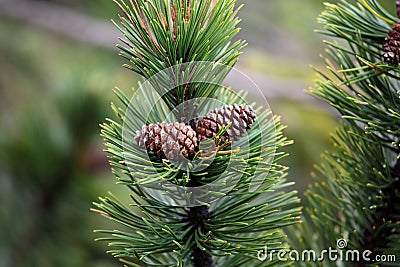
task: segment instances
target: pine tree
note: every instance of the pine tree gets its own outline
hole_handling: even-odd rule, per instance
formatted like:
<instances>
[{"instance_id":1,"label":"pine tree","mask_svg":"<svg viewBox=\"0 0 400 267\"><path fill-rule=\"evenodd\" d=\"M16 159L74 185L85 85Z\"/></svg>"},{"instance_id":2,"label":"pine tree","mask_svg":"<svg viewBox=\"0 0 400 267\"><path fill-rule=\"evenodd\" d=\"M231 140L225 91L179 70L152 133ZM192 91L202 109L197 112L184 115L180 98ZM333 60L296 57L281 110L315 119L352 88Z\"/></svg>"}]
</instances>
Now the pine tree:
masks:
<instances>
[{"instance_id":1,"label":"pine tree","mask_svg":"<svg viewBox=\"0 0 400 267\"><path fill-rule=\"evenodd\" d=\"M397 33L399 18L394 16L396 9L385 11L376 0L358 0L356 5L344 0L336 4L327 3L326 8L319 17L319 21L324 27L323 34L329 37L329 41L325 41L327 48L324 58L327 66L325 71L317 69L318 78L316 87L310 90L311 94L333 106L342 116L343 122L333 136L334 150L323 154L323 162L314 173L315 183L306 193L306 206L302 225L291 230L290 241L297 250L312 249L318 253L330 247L344 253L343 261L331 261L326 256L320 266L355 266L378 265L398 266L400 257L400 104L398 47L399 34ZM368 261L368 258L374 260L376 255L396 255L397 262ZM345 253L350 250L356 250L360 252L358 260L350 261L352 257ZM319 265L315 262L303 262L298 265L312 266ZM366 249L372 252L366 259L361 255ZM399 1L397 1L397 10L399 13Z\"/></svg>"},{"instance_id":2,"label":"pine tree","mask_svg":"<svg viewBox=\"0 0 400 267\"><path fill-rule=\"evenodd\" d=\"M115 23L123 35L118 46L123 57L130 62L123 66L142 76L143 80L133 91L131 100L119 89L114 90L122 106L111 105L117 118L101 125L101 133L105 141L111 166L119 184L130 189L131 193L130 203L123 203L113 196L101 198L94 210L120 225L120 230L102 230L97 232L105 235L98 239L108 241L111 248L109 252L129 266L265 266L257 257L258 252L266 246L271 249L285 249L287 241L283 228L298 221L300 212L295 191L286 192L291 183L285 180L287 168L278 163L286 154L279 149L291 143L282 134L283 126L268 108L263 108L257 103L248 104L245 100L245 92L236 93L221 84L236 62L246 42L232 40L239 31L237 13L234 0L207 1L193 0L132 0L129 5L122 1L115 1L121 12L119 23ZM270 261L271 265L283 265L277 261Z\"/></svg>"}]
</instances>

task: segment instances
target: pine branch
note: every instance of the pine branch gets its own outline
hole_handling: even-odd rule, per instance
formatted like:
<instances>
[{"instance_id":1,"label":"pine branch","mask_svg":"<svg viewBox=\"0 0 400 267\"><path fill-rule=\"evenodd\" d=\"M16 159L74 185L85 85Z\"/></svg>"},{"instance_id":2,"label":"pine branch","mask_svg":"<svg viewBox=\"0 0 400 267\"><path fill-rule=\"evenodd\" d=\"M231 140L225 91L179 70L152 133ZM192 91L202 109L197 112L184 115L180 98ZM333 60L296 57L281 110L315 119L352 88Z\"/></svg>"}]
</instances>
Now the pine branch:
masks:
<instances>
[{"instance_id":1,"label":"pine branch","mask_svg":"<svg viewBox=\"0 0 400 267\"><path fill-rule=\"evenodd\" d=\"M374 252L371 257L378 255L381 253L382 248L390 248L388 239L392 234L396 232L396 228L387 227L387 224L398 223L400 211L400 206L397 204L400 203L400 160L397 160L396 164L391 170L392 177L394 178L394 182L382 189L382 195L386 197L383 199L384 205L377 208L370 227L364 233L364 238L361 242L362 247L371 251ZM364 260L361 260L357 266L364 266L368 263Z\"/></svg>"},{"instance_id":2,"label":"pine branch","mask_svg":"<svg viewBox=\"0 0 400 267\"><path fill-rule=\"evenodd\" d=\"M131 231L97 231L107 236L97 239L108 241L111 247L117 247L109 251L116 257L130 259L130 266L138 266L136 262L142 262L149 266L170 266L170 262L190 262L194 264L207 266L203 260L208 262L211 254L215 265L225 262L231 266L241 262L253 266L260 264L256 257L259 250L264 248L266 243L270 249L284 249L285 236L280 229L298 221L299 211L296 192L283 192L290 184L284 180L286 168L277 163L285 155L274 150L289 144L282 135L283 128L276 117L272 119L270 112L258 110L257 123L248 134L250 146L238 145L243 149L233 154L219 154L203 173L199 174L180 170L179 166L168 165L154 157L149 163L140 149L124 145L122 139L122 124L127 112L134 112L125 108L113 107L120 122L110 121L102 125L102 135L106 141L107 151L110 156L110 163L120 184L128 186L132 192L132 198L134 210L117 201L114 197L100 199L100 203L95 203L96 211L106 217L127 227ZM188 181L196 180L200 183L215 181L221 174L241 178L232 190L226 193L218 193L224 196L208 205L208 210L203 206L187 208L169 205L149 197L142 189L142 183L148 184L160 182L161 176L168 181L170 176L178 181L187 174ZM221 87L218 92L222 101L233 104L238 100L236 95ZM261 187L254 193L249 190L252 175L259 173L264 181ZM130 101L119 91L115 91L123 104L128 106ZM223 189L230 186L225 181L221 184L216 183L214 187ZM139 116L143 107L138 106L133 116ZM270 164L264 160L274 155L274 160ZM230 160L233 168L225 171ZM149 167L156 169L157 173L149 172ZM135 166L134 173L128 166Z\"/></svg>"},{"instance_id":3,"label":"pine branch","mask_svg":"<svg viewBox=\"0 0 400 267\"><path fill-rule=\"evenodd\" d=\"M292 184L285 181L286 167L280 165L279 160L286 154L275 151L291 143L282 136L283 127L269 109L251 108L244 101L245 93L236 93L222 86L223 81L236 61L244 42L230 43L238 31L234 0L204 1L159 0L155 1L136 0L127 5L122 1L115 1L121 11L119 28L124 35L121 39L121 55L131 62L126 67L142 75L147 80L136 90L131 102L120 90L115 91L122 103L122 107L111 104L118 121L109 120L101 126L111 165L119 183L128 187L132 193L132 203L128 206L118 201L116 197L100 198L94 211L126 227L127 231L98 231L106 236L98 239L108 241L112 248L109 252L130 266L172 266L183 266L189 262L194 266L239 266L242 262L252 266L260 265L256 254L267 245L272 249L282 249L286 241L282 228L297 222L300 211L295 191L284 192ZM203 124L196 128L196 119L221 107L222 102L231 108L218 111L227 115L222 121L212 121L212 125ZM204 129L213 146L205 149L197 143L202 140L200 129ZM236 138L220 143L225 132L231 132ZM188 124L195 126L189 129Z\"/></svg>"},{"instance_id":4,"label":"pine branch","mask_svg":"<svg viewBox=\"0 0 400 267\"><path fill-rule=\"evenodd\" d=\"M383 44L392 24L397 20L380 6L376 0L360 0L355 6L344 0L337 4L327 4L319 19L326 29L322 33L330 37L335 37L335 41L324 41L328 48L325 60L327 71L317 70L318 76L317 87L310 90L311 94L329 103L339 111L345 121L333 137L334 149L323 156L324 163L318 167L317 172L314 176L316 183L306 193L307 207L304 213L304 222L299 232L290 232L292 243L299 249L313 249L317 252L335 245L337 240L341 238L348 240L348 249L363 251L368 249L373 252L371 259L375 255L399 255L398 240L400 235L399 216L400 211L399 174L399 159L400 121L399 110L400 104L399 91L398 66L386 64L383 54ZM372 263L361 259L350 264L364 266ZM326 259L323 263L326 267L336 265ZM306 266L307 262L300 265Z\"/></svg>"},{"instance_id":5,"label":"pine branch","mask_svg":"<svg viewBox=\"0 0 400 267\"><path fill-rule=\"evenodd\" d=\"M364 132L354 124L344 124L334 137L334 144L335 150L324 155L324 164L319 167L314 177L316 182L306 193L306 208L301 229L293 228L289 235L292 243L297 250L312 249L318 253L325 249L335 246L337 240L343 238L348 241L348 249L363 251L368 249L374 253L370 258L378 254L390 255L399 253L398 248L393 242L399 235L400 228L398 224L399 204L398 177L391 177L391 169L378 140L360 140L358 136ZM371 263L366 262L361 258L353 264L357 266L364 266ZM325 257L324 266L336 266ZM300 263L301 266L307 266L307 263Z\"/></svg>"},{"instance_id":6,"label":"pine branch","mask_svg":"<svg viewBox=\"0 0 400 267\"><path fill-rule=\"evenodd\" d=\"M205 233L209 232L206 228L206 222L211 216L210 211L208 206L203 205L201 206L190 207L187 216L187 226L190 230L184 238L186 241L198 231ZM195 242L194 242L191 248L191 254L190 258L192 263L194 267L214 267L214 262L211 254L208 253L203 249ZM194 187L202 185L197 179L192 179L188 184L188 186ZM207 240L200 240L200 242L207 242Z\"/></svg>"},{"instance_id":7,"label":"pine branch","mask_svg":"<svg viewBox=\"0 0 400 267\"><path fill-rule=\"evenodd\" d=\"M194 232L198 230L203 232L207 232L205 226L205 222L210 218L210 214L208 206L197 206L190 208L188 215L189 226L193 230L188 234L192 236ZM191 249L192 251L191 256L194 267L213 267L214 263L211 255L206 252L200 248L197 244L193 244ZM203 240L200 242L207 242L207 240Z\"/></svg>"},{"instance_id":8,"label":"pine branch","mask_svg":"<svg viewBox=\"0 0 400 267\"><path fill-rule=\"evenodd\" d=\"M400 180L400 161L399 158L393 168L392 172L392 176L395 177L399 178Z\"/></svg>"},{"instance_id":9,"label":"pine branch","mask_svg":"<svg viewBox=\"0 0 400 267\"><path fill-rule=\"evenodd\" d=\"M204 83L194 86L189 84L195 73L200 71L195 69L203 66L196 63L192 66L188 64L183 65L187 70L181 68L174 70L173 65L196 62L217 63L231 67L235 65L241 49L245 46L245 42L239 40L231 45L231 41L238 32L237 24L239 20L236 16L238 9L235 10L235 0L213 1L209 0L205 1L162 1L134 0L130 6L126 4L121 0L113 0L123 13L119 16L120 24L114 23L123 34L125 38L120 38L121 44L117 46L121 49L121 55L131 63L123 66L148 79L161 71L170 68L170 78L153 80L153 86L166 101L171 110L186 100L198 97L206 97L210 95L212 86ZM212 72L220 78L209 78L207 81L216 83L223 80L229 72L219 68ZM165 87L169 88L178 87L174 90L163 91ZM209 92L204 94L207 87Z\"/></svg>"}]
</instances>

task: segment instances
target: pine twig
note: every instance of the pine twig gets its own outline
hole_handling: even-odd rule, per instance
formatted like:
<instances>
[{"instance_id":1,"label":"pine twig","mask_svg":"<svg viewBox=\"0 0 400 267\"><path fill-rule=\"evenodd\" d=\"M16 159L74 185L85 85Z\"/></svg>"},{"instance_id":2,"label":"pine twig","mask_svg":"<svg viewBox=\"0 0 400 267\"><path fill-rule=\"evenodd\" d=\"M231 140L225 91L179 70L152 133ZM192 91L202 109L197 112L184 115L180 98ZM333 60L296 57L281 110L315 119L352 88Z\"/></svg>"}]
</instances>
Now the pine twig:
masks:
<instances>
[{"instance_id":1,"label":"pine twig","mask_svg":"<svg viewBox=\"0 0 400 267\"><path fill-rule=\"evenodd\" d=\"M207 206L198 206L190 208L188 215L193 232L198 228L201 228L205 232L205 227L204 223L210 216L209 210ZM200 249L195 243L192 248L192 260L194 267L213 267L214 265L213 261L212 256L205 251Z\"/></svg>"},{"instance_id":2,"label":"pine twig","mask_svg":"<svg viewBox=\"0 0 400 267\"><path fill-rule=\"evenodd\" d=\"M188 222L189 220L188 226L192 228L188 235L189 236L193 236L195 231L200 228L202 232L206 232L205 225L205 221L210 218L209 206L202 205L204 206L197 206L189 208L188 217ZM198 247L195 241L191 249L191 257L194 267L213 267L214 265L213 261L212 256L205 251ZM199 182L196 180L191 180L191 186L200 186Z\"/></svg>"},{"instance_id":3,"label":"pine twig","mask_svg":"<svg viewBox=\"0 0 400 267\"><path fill-rule=\"evenodd\" d=\"M363 244L363 248L371 251L376 254L376 248L380 248L387 247L387 242L386 238L381 237L387 237L393 234L391 229L387 227L385 228L382 226L392 220L396 220L396 218L393 218L392 214L396 214L400 213L400 210L395 212L397 204L400 202L400 196L399 192L400 188L400 158L391 170L391 175L397 178L391 185L386 188L382 189L383 194L385 197L385 204L378 209L373 222L370 228L366 230ZM362 259L357 266L365 266L366 262ZM376 232L382 229L384 230L377 237L375 234Z\"/></svg>"},{"instance_id":4,"label":"pine twig","mask_svg":"<svg viewBox=\"0 0 400 267\"><path fill-rule=\"evenodd\" d=\"M397 177L399 181L400 179L400 159L398 159L395 165L392 170L392 173L393 177Z\"/></svg>"}]
</instances>

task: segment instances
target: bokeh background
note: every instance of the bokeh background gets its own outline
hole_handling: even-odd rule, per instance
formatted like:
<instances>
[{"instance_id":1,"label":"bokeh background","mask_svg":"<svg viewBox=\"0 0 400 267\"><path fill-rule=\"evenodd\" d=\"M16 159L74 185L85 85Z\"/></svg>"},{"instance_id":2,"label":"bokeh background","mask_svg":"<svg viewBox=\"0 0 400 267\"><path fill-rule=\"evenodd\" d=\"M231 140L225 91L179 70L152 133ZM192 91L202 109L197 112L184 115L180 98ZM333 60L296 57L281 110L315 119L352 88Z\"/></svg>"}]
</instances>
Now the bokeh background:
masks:
<instances>
[{"instance_id":1,"label":"bokeh background","mask_svg":"<svg viewBox=\"0 0 400 267\"><path fill-rule=\"evenodd\" d=\"M82 1L78 0L0 0L0 266L6 267L33 266L49 267L90 266L121 266L109 255L105 254L106 244L93 241L96 236L91 230L102 228L115 228L107 220L89 211L97 197L106 195L110 191L123 199L129 196L124 187L116 185L107 162L99 132L98 124L111 115L109 103L117 101L111 90L116 86L127 92L137 84L137 76L121 67L123 61L115 47L119 34L110 21L119 12L111 0ZM296 143L285 150L291 154L284 161L290 168L289 179L294 181L301 194L310 182L313 165L320 161L320 154L330 146L329 134L336 127L338 116L331 108L308 95L305 90L312 85L315 75L309 65L323 67L319 55L323 52L322 37L313 31L320 28L315 18L323 8L322 0L253 0L249 1L237 0L245 5L239 14L242 19L240 37L247 40L249 44L240 58L238 68L249 76L261 87L275 114L279 114L287 126L286 135ZM394 1L381 1L389 8L394 5Z\"/></svg>"}]
</instances>

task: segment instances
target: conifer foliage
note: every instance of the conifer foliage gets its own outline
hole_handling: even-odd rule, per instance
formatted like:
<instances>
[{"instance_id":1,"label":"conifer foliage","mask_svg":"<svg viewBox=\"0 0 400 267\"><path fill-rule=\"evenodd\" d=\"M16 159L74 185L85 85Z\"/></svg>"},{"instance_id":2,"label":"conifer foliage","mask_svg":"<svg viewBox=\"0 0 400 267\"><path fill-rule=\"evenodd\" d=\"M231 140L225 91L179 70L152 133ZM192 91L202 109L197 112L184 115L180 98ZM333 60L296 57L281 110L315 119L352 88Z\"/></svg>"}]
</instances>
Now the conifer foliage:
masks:
<instances>
[{"instance_id":1,"label":"conifer foliage","mask_svg":"<svg viewBox=\"0 0 400 267\"><path fill-rule=\"evenodd\" d=\"M400 259L400 129L400 82L398 54L398 20L394 0L392 10L384 10L376 0L358 0L356 5L344 0L336 4L327 3L318 21L325 27L321 33L327 36L325 62L327 66L326 70L316 69L318 75L317 86L310 90L311 94L327 102L341 114L344 121L333 136L334 150L323 155L323 163L318 167L314 176L316 181L306 194L306 205L303 224L292 232L291 239L293 246L299 250L314 249L317 253L329 247L337 249L337 240L346 241L340 247L345 254L347 250L359 250L359 258L353 260L344 258L342 263L326 257L321 266L393 266L398 266ZM393 262L379 262L377 255L395 255L397 259ZM315 266L316 262L302 262L298 265ZM366 259L361 256L366 249L372 252Z\"/></svg>"},{"instance_id":2,"label":"conifer foliage","mask_svg":"<svg viewBox=\"0 0 400 267\"><path fill-rule=\"evenodd\" d=\"M143 82L135 89L131 100L120 90L114 91L122 104L118 107L111 104L117 118L101 125L101 133L105 141L112 169L120 185L131 189L130 203L123 203L113 196L100 198L94 210L120 225L118 230L105 230L97 231L111 248L109 252L128 266L265 266L257 257L258 252L267 245L272 249L283 249L288 241L282 229L298 221L300 212L296 192L285 190L292 184L285 180L287 168L279 164L279 160L286 155L279 149L291 143L282 135L283 127L269 109L260 107L263 103L246 103L245 92L236 93L221 84L236 62L245 41L231 42L239 30L236 26L239 22L234 0L131 0L129 4L115 0L120 10L119 22L115 23L123 35L118 46L122 56L130 62L124 66L142 76ZM277 261L270 261L271 265L282 265Z\"/></svg>"}]
</instances>

